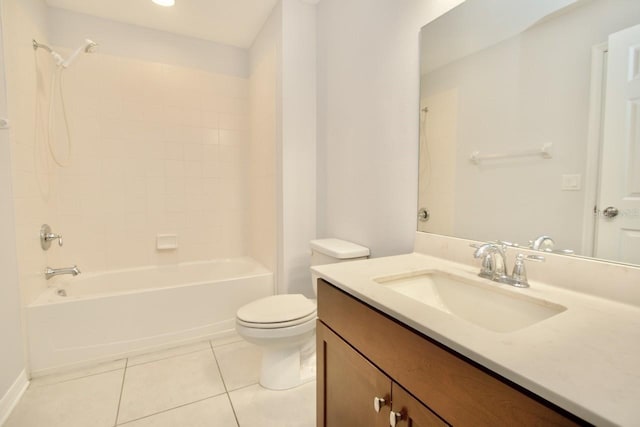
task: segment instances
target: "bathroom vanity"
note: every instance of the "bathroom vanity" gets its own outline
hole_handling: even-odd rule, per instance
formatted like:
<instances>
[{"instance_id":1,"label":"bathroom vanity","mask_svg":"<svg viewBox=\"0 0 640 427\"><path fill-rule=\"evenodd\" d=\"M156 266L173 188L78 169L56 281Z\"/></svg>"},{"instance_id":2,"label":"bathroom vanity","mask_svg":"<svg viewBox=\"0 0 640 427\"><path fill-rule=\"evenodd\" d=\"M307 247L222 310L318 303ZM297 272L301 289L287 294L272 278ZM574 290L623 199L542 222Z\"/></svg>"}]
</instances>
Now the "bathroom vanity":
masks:
<instances>
[{"instance_id":1,"label":"bathroom vanity","mask_svg":"<svg viewBox=\"0 0 640 427\"><path fill-rule=\"evenodd\" d=\"M585 423L513 384L500 378L476 364L352 297L321 279L318 286L319 316L317 329L318 351L318 426L365 425L386 426L395 419L399 425L427 426L464 425L533 425L560 426L579 425Z\"/></svg>"},{"instance_id":2,"label":"bathroom vanity","mask_svg":"<svg viewBox=\"0 0 640 427\"><path fill-rule=\"evenodd\" d=\"M638 307L551 285L530 278L531 288L521 289L477 277L478 267L420 253L313 268L319 276L317 342L318 372L318 426L369 425L379 426L398 425L634 425L640 417L637 401L640 394L640 369L637 365L640 341L640 311ZM459 284L443 282L434 289L443 306L437 307L425 299L434 296L406 293L407 283L434 273L458 279ZM487 310L498 322L473 316L474 306L457 303L464 297L447 295L444 288L459 286L467 293L483 289L473 296L476 306ZM525 322L517 314L490 306L494 297L503 305L519 304L523 301L543 311L534 313L526 306L516 308L531 315ZM511 315L516 321L509 326Z\"/></svg>"}]
</instances>

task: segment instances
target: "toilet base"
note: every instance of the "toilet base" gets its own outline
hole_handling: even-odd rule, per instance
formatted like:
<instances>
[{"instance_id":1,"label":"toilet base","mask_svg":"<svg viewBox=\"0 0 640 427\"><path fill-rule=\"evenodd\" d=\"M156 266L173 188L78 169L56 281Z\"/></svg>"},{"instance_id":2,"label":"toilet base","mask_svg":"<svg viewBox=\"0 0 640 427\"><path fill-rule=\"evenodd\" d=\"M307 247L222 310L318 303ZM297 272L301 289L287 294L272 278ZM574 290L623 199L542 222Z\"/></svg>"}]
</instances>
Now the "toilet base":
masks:
<instances>
[{"instance_id":1,"label":"toilet base","mask_svg":"<svg viewBox=\"0 0 640 427\"><path fill-rule=\"evenodd\" d=\"M260 383L264 388L275 390L283 390L295 387L300 385L300 352L296 349L263 349Z\"/></svg>"},{"instance_id":2,"label":"toilet base","mask_svg":"<svg viewBox=\"0 0 640 427\"><path fill-rule=\"evenodd\" d=\"M294 348L263 348L262 361L260 379L260 385L265 388L272 390L284 390L293 388L310 381L314 380L316 376L315 353L315 338L312 338L309 343L300 348L299 346Z\"/></svg>"}]
</instances>

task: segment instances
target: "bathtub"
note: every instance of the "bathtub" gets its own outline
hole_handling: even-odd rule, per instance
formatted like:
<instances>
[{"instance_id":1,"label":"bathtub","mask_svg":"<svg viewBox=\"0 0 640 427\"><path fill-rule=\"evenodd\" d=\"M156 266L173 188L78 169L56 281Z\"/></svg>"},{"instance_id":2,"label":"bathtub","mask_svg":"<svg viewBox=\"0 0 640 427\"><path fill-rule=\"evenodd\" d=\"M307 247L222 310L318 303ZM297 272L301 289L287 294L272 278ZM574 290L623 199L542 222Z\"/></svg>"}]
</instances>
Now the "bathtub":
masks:
<instances>
[{"instance_id":1,"label":"bathtub","mask_svg":"<svg viewBox=\"0 0 640 427\"><path fill-rule=\"evenodd\" d=\"M50 288L26 308L31 375L36 376L115 359L148 351L204 339L218 338L233 335L236 309L255 299L272 295L274 291L273 274L251 258L236 258L154 267L147 267L96 273L84 273L76 277L59 276L52 279Z\"/></svg>"}]
</instances>

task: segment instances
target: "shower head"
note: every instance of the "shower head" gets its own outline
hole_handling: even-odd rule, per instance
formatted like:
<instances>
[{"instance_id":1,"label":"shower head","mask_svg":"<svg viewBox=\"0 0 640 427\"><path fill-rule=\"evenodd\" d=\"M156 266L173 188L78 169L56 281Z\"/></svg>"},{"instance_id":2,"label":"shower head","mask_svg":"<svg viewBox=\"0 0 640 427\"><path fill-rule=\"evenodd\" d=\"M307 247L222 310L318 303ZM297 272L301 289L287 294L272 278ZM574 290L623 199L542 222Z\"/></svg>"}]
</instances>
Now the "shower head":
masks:
<instances>
[{"instance_id":1,"label":"shower head","mask_svg":"<svg viewBox=\"0 0 640 427\"><path fill-rule=\"evenodd\" d=\"M39 43L34 39L32 42L33 49L36 50L40 48L44 49L50 53L53 56L57 66L61 66L65 68L69 67L75 60L80 53L80 52L84 51L84 53L93 53L98 45L98 44L93 41L89 39L85 39L84 44L79 47L65 60L61 55L56 52L50 47L44 44Z\"/></svg>"},{"instance_id":2,"label":"shower head","mask_svg":"<svg viewBox=\"0 0 640 427\"><path fill-rule=\"evenodd\" d=\"M64 61L60 64L64 68L68 68L75 60L79 54L83 51L86 53L91 53L95 51L95 48L99 45L93 41L89 39L85 39L84 44L79 47L71 54L69 58Z\"/></svg>"},{"instance_id":3,"label":"shower head","mask_svg":"<svg viewBox=\"0 0 640 427\"><path fill-rule=\"evenodd\" d=\"M98 45L97 43L89 39L86 39L85 42L86 43L85 45L84 52L87 53L93 53L97 47Z\"/></svg>"}]
</instances>

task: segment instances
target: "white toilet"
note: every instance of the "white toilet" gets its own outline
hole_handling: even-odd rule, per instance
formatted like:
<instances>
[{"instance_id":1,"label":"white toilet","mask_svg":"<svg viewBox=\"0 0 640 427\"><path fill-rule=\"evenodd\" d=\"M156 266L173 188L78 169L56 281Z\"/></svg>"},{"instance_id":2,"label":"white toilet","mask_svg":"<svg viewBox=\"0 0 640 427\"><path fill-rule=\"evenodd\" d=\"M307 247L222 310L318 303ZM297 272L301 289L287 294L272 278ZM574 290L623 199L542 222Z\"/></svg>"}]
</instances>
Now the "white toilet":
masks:
<instances>
[{"instance_id":1,"label":"white toilet","mask_svg":"<svg viewBox=\"0 0 640 427\"><path fill-rule=\"evenodd\" d=\"M261 346L263 351L260 382L263 387L274 390L283 390L298 386L304 382L315 378L315 337L316 305L315 300L311 300L300 294L288 294L266 297L250 303L237 310L236 323L236 330L246 341ZM338 239L320 239L311 241L311 265L320 265L368 258L370 249L353 243ZM317 294L316 277L312 273L313 289Z\"/></svg>"}]
</instances>

